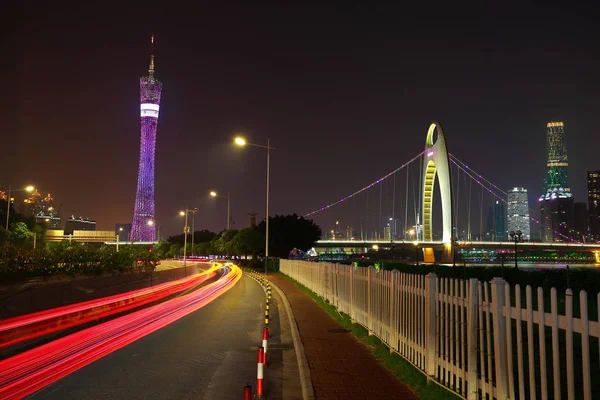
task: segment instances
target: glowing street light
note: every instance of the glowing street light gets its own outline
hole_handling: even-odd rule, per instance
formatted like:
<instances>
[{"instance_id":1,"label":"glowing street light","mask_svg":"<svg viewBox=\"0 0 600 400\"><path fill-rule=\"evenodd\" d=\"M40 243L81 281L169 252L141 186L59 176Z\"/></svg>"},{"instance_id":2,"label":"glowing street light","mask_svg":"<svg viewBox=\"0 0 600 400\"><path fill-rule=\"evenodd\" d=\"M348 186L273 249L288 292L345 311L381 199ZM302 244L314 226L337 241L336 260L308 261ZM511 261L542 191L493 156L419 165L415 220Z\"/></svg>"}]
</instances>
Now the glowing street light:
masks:
<instances>
[{"instance_id":1,"label":"glowing street light","mask_svg":"<svg viewBox=\"0 0 600 400\"><path fill-rule=\"evenodd\" d=\"M230 196L229 191L226 196L219 195L216 191L210 191L210 196L213 197L226 197L227 199L227 220L226 229L229 230L230 230L230 220L231 222L230 214Z\"/></svg>"},{"instance_id":2,"label":"glowing street light","mask_svg":"<svg viewBox=\"0 0 600 400\"><path fill-rule=\"evenodd\" d=\"M9 218L10 210L11 196L11 192L21 191L32 192L35 190L35 187L31 185L24 187L26 188L12 190L12 188L10 184L9 186L7 200L6 224L5 228L7 232L9 229Z\"/></svg>"},{"instance_id":3,"label":"glowing street light","mask_svg":"<svg viewBox=\"0 0 600 400\"><path fill-rule=\"evenodd\" d=\"M148 220L147 223L149 226L153 226L154 225L154 221L152 220Z\"/></svg>"},{"instance_id":4,"label":"glowing street light","mask_svg":"<svg viewBox=\"0 0 600 400\"><path fill-rule=\"evenodd\" d=\"M269 242L269 212L270 180L270 151L276 149L270 146L270 138L267 138L267 145L261 145L257 144L249 143L241 136L237 136L234 140L235 144L242 147L247 145L250 146L263 148L267 150L267 163L266 186L266 215L265 220L266 224L265 237L265 275L268 275Z\"/></svg>"},{"instance_id":5,"label":"glowing street light","mask_svg":"<svg viewBox=\"0 0 600 400\"><path fill-rule=\"evenodd\" d=\"M185 216L184 237L184 276L187 276L186 259L187 261L187 237L189 232L188 221L188 214L192 213L194 215L198 212L198 208L189 209L187 207L185 211L180 211L180 216Z\"/></svg>"}]
</instances>

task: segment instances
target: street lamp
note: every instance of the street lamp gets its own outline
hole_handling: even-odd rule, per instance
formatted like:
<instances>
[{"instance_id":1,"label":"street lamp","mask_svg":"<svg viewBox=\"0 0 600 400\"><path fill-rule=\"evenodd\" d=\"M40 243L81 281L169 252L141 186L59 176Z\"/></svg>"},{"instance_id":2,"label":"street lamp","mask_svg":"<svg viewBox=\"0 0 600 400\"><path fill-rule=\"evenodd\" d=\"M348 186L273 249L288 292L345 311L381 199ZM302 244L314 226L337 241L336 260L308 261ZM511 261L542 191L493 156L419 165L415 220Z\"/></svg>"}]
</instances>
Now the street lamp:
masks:
<instances>
[{"instance_id":1,"label":"street lamp","mask_svg":"<svg viewBox=\"0 0 600 400\"><path fill-rule=\"evenodd\" d=\"M456 265L456 247L458 244L458 239L457 237L453 237L452 239L452 243L453 261L453 267L457 266Z\"/></svg>"},{"instance_id":2,"label":"street lamp","mask_svg":"<svg viewBox=\"0 0 600 400\"><path fill-rule=\"evenodd\" d=\"M270 138L267 138L267 145L262 145L249 143L243 138L238 136L234 139L234 143L239 146L252 146L267 149L267 163L266 186L266 216L265 220L266 224L265 241L265 275L268 275L269 242L269 210L270 168L270 151L276 149L270 146Z\"/></svg>"},{"instance_id":3,"label":"street lamp","mask_svg":"<svg viewBox=\"0 0 600 400\"><path fill-rule=\"evenodd\" d=\"M515 245L514 254L515 252L515 268L518 269L517 249L517 243L521 240L522 232L519 230L515 231L510 231L509 234L512 240L514 241Z\"/></svg>"},{"instance_id":4,"label":"street lamp","mask_svg":"<svg viewBox=\"0 0 600 400\"><path fill-rule=\"evenodd\" d=\"M32 192L35 190L34 186L30 185L24 188L11 190L13 189L12 188L10 184L9 186L7 200L6 224L5 228L7 232L9 229L9 218L10 210L11 196L11 192L21 191Z\"/></svg>"},{"instance_id":5,"label":"street lamp","mask_svg":"<svg viewBox=\"0 0 600 400\"><path fill-rule=\"evenodd\" d=\"M188 214L192 213L194 215L198 212L198 208L189 209L187 207L185 211L180 211L180 216L185 216L184 235L184 276L187 276L186 259L187 261L187 236L189 231L188 222Z\"/></svg>"},{"instance_id":6,"label":"street lamp","mask_svg":"<svg viewBox=\"0 0 600 400\"><path fill-rule=\"evenodd\" d=\"M231 219L230 214L230 196L229 191L226 196L219 195L216 191L211 191L210 194L211 197L226 197L227 199L227 230L230 230L230 223Z\"/></svg>"},{"instance_id":7,"label":"street lamp","mask_svg":"<svg viewBox=\"0 0 600 400\"><path fill-rule=\"evenodd\" d=\"M413 244L415 245L416 251L416 266L420 265L419 264L419 243L418 241L414 241Z\"/></svg>"}]
</instances>

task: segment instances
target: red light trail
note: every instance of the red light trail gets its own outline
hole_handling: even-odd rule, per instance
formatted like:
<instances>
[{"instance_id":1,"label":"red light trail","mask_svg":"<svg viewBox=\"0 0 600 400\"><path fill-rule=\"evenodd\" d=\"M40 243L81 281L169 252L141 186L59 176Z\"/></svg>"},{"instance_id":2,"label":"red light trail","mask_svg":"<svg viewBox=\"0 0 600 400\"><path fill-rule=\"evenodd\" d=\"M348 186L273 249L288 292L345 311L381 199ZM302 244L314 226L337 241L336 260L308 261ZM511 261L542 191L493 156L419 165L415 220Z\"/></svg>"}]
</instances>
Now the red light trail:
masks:
<instances>
[{"instance_id":1,"label":"red light trail","mask_svg":"<svg viewBox=\"0 0 600 400\"><path fill-rule=\"evenodd\" d=\"M237 266L229 264L211 268L206 274L214 274L218 269L224 272L218 280L190 293L180 296L72 334L6 359L0 362L0 399L20 399L48 385L86 365L191 313L208 304L231 288L241 279L242 273Z\"/></svg>"},{"instance_id":2,"label":"red light trail","mask_svg":"<svg viewBox=\"0 0 600 400\"><path fill-rule=\"evenodd\" d=\"M89 322L145 305L159 300L171 295L191 288L207 280L215 275L215 268L210 269L192 276L146 288L132 291L116 295L37 312L0 321L0 349L9 346Z\"/></svg>"}]
</instances>

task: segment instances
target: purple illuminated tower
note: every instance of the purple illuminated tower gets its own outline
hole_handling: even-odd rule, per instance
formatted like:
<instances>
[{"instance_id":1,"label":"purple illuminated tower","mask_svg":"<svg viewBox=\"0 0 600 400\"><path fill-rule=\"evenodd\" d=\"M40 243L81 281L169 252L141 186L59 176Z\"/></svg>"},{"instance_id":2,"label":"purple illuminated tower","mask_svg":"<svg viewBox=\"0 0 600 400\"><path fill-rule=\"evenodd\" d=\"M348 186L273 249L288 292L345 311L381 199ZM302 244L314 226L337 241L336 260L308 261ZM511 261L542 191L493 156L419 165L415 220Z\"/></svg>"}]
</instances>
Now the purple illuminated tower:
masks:
<instances>
[{"instance_id":1,"label":"purple illuminated tower","mask_svg":"<svg viewBox=\"0 0 600 400\"><path fill-rule=\"evenodd\" d=\"M147 77L140 78L140 104L141 134L139 168L135 205L130 241L156 241L156 235L154 223L155 214L154 193L154 168L156 135L162 84L154 78L154 35L152 35L150 64Z\"/></svg>"}]
</instances>

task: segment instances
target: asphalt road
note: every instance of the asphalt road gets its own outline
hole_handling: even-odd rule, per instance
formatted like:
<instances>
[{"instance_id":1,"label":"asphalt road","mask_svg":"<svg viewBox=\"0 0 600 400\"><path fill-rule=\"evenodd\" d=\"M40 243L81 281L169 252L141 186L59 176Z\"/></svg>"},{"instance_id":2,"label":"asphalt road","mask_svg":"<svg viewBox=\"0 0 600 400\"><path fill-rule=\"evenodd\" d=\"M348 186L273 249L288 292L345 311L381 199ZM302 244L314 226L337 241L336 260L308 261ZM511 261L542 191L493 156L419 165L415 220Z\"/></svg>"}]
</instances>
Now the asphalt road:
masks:
<instances>
[{"instance_id":1,"label":"asphalt road","mask_svg":"<svg viewBox=\"0 0 600 400\"><path fill-rule=\"evenodd\" d=\"M244 276L235 287L205 307L77 371L35 393L29 398L40 399L208 399L232 399L241 398L243 386L247 383L255 387L257 348L261 340L265 295L260 285L250 278ZM281 373L283 361L282 351L270 353L268 371ZM269 399L283 398L281 382L271 382L269 378L265 383L268 387ZM271 332L274 337L279 337L279 313L276 305L271 310Z\"/></svg>"}]
</instances>

